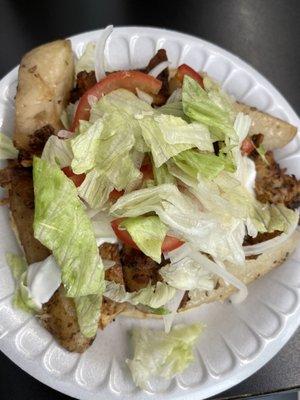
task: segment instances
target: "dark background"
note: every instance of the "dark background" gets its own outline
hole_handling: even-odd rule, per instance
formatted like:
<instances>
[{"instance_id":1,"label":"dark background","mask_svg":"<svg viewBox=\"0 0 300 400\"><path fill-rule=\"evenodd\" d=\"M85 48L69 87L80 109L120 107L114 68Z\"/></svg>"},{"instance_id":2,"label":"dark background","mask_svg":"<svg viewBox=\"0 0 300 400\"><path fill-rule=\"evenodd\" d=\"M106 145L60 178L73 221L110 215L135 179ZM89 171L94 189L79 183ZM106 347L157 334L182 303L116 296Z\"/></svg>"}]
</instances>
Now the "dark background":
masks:
<instances>
[{"instance_id":1,"label":"dark background","mask_svg":"<svg viewBox=\"0 0 300 400\"><path fill-rule=\"evenodd\" d=\"M281 92L296 110L300 114L300 81L299 77L300 67L300 0L186 0L182 1L168 0L110 0L106 1L96 0L62 0L16 1L0 0L0 78L13 67L18 64L22 55L36 45L58 38L103 27L109 24L120 25L137 25L163 27L192 34L215 43L236 54L253 66L270 80ZM290 389L300 388L300 330L273 360L250 378L217 398L240 397L245 395L267 393ZM22 371L0 353L0 399L7 400L68 399L68 397L58 393L38 382Z\"/></svg>"}]
</instances>

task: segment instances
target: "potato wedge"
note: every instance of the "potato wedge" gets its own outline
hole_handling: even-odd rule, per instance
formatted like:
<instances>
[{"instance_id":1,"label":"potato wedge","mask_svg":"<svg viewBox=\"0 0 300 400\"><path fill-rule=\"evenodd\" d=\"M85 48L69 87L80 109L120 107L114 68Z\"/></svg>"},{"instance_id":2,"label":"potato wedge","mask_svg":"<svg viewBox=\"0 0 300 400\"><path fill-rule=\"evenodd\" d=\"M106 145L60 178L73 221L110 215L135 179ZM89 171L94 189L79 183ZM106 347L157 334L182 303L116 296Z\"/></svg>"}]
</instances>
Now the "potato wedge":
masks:
<instances>
[{"instance_id":1,"label":"potato wedge","mask_svg":"<svg viewBox=\"0 0 300 400\"><path fill-rule=\"evenodd\" d=\"M33 133L37 130L49 124L56 131L62 128L62 124L60 120L60 116L66 105L73 84L74 72L74 63L70 40L59 40L37 47L29 52L22 58L19 69L18 81L18 85L15 105L16 109L15 118L15 128L13 137L15 146L19 149L31 152L30 141Z\"/></svg>"},{"instance_id":2,"label":"potato wedge","mask_svg":"<svg viewBox=\"0 0 300 400\"><path fill-rule=\"evenodd\" d=\"M238 102L234 104L235 112L241 112L248 115L251 118L252 122L250 129L250 136L261 133L265 136L264 137L263 144L266 150L272 150L283 147L289 143L295 136L297 132L297 128L287 122L263 112L258 110L254 107L252 107Z\"/></svg>"}]
</instances>

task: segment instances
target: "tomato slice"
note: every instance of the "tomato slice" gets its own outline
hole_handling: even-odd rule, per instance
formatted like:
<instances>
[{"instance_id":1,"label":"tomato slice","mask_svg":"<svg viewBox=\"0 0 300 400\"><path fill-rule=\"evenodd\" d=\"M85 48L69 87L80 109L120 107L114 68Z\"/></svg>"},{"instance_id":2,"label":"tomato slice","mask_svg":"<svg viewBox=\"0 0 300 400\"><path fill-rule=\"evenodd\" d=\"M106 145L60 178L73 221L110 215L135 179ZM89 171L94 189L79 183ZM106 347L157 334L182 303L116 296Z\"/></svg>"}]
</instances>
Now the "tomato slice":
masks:
<instances>
[{"instance_id":1,"label":"tomato slice","mask_svg":"<svg viewBox=\"0 0 300 400\"><path fill-rule=\"evenodd\" d=\"M71 167L63 167L62 170L68 178L72 180L77 188L78 187L83 183L83 182L86 176L83 172L83 174L76 174L72 171Z\"/></svg>"},{"instance_id":2,"label":"tomato slice","mask_svg":"<svg viewBox=\"0 0 300 400\"><path fill-rule=\"evenodd\" d=\"M94 96L98 99L102 96L116 89L123 88L135 93L136 87L145 92L153 95L158 93L162 85L161 81L149 75L139 71L118 71L110 74L96 84L86 92L84 93L79 102L71 127L71 131L75 131L80 119L81 120L88 120L90 113L89 96Z\"/></svg>"},{"instance_id":3,"label":"tomato slice","mask_svg":"<svg viewBox=\"0 0 300 400\"><path fill-rule=\"evenodd\" d=\"M120 218L111 222L112 229L113 229L117 237L124 243L131 247L139 250L138 246L135 243L129 233L125 230L120 229L119 226L124 219L125 218ZM162 245L162 252L167 252L175 249L179 247L183 244L183 242L176 238L167 235L164 240L164 241Z\"/></svg>"},{"instance_id":4,"label":"tomato slice","mask_svg":"<svg viewBox=\"0 0 300 400\"><path fill-rule=\"evenodd\" d=\"M178 67L176 75L177 79L182 82L185 75L187 75L194 79L195 80L203 87L204 87L203 83L203 79L201 75L192 68L186 64L183 64Z\"/></svg>"},{"instance_id":5,"label":"tomato slice","mask_svg":"<svg viewBox=\"0 0 300 400\"><path fill-rule=\"evenodd\" d=\"M122 195L123 197L124 191L125 190L118 191L115 189L111 191L109 195L109 200L113 203L115 203Z\"/></svg>"}]
</instances>

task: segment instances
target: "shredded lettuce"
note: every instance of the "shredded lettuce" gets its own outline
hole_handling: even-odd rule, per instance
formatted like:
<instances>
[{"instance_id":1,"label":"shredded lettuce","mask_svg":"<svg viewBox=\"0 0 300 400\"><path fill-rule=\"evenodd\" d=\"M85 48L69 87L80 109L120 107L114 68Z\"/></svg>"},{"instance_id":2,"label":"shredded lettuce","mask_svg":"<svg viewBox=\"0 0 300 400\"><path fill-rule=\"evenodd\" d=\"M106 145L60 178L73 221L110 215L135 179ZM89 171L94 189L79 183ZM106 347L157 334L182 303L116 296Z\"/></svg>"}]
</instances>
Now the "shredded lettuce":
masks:
<instances>
[{"instance_id":1,"label":"shredded lettuce","mask_svg":"<svg viewBox=\"0 0 300 400\"><path fill-rule=\"evenodd\" d=\"M24 256L17 255L12 253L6 253L6 261L11 270L12 273L15 280L18 280L21 276L27 269L27 263Z\"/></svg>"},{"instance_id":2,"label":"shredded lettuce","mask_svg":"<svg viewBox=\"0 0 300 400\"><path fill-rule=\"evenodd\" d=\"M152 308L157 309L163 306L171 300L175 294L176 290L170 286L164 283L158 281L156 285L150 285L136 292L126 292L125 287L112 281L106 281L106 288L104 296L110 299L120 303L125 302L135 305L141 304Z\"/></svg>"},{"instance_id":3,"label":"shredded lettuce","mask_svg":"<svg viewBox=\"0 0 300 400\"><path fill-rule=\"evenodd\" d=\"M214 283L211 276L203 267L187 257L175 263L172 263L161 268L159 272L165 282L176 289L185 290L199 289L204 290L212 290L214 287Z\"/></svg>"},{"instance_id":4,"label":"shredded lettuce","mask_svg":"<svg viewBox=\"0 0 300 400\"><path fill-rule=\"evenodd\" d=\"M158 186L162 184L169 183L174 184L177 182L172 174L171 175L166 164L164 164L157 168L153 165L153 172L156 186L157 185Z\"/></svg>"},{"instance_id":5,"label":"shredded lettuce","mask_svg":"<svg viewBox=\"0 0 300 400\"><path fill-rule=\"evenodd\" d=\"M175 164L186 173L193 178L197 179L202 176L208 179L212 179L219 175L222 170L226 169L226 159L217 156L213 154L202 153L193 149L182 152L172 159Z\"/></svg>"},{"instance_id":6,"label":"shredded lettuce","mask_svg":"<svg viewBox=\"0 0 300 400\"><path fill-rule=\"evenodd\" d=\"M106 204L109 198L109 194L113 189L113 185L108 179L102 171L97 169L94 169L87 173L85 178L83 182L78 189L78 193L81 198L86 201L89 206L93 208L101 210L106 208Z\"/></svg>"},{"instance_id":7,"label":"shredded lettuce","mask_svg":"<svg viewBox=\"0 0 300 400\"><path fill-rule=\"evenodd\" d=\"M11 270L16 283L15 291L13 296L12 303L14 307L28 313L34 313L38 311L39 307L35 303L31 297L27 285L27 269L28 265L24 257L10 253L6 253L6 261Z\"/></svg>"},{"instance_id":8,"label":"shredded lettuce","mask_svg":"<svg viewBox=\"0 0 300 400\"><path fill-rule=\"evenodd\" d=\"M71 164L72 169L74 173L79 174L84 173L92 169L96 165L96 161L98 156L99 150L101 143L101 134L103 130L103 122L99 119L93 124L87 127L86 131L81 131L80 134L76 135L70 142L74 157Z\"/></svg>"},{"instance_id":9,"label":"shredded lettuce","mask_svg":"<svg viewBox=\"0 0 300 400\"><path fill-rule=\"evenodd\" d=\"M150 117L144 117L139 121L142 131L142 135L146 143L149 147L151 151L154 163L156 168L158 168L172 157L176 155L189 148L193 147L193 145L180 143L178 144L171 144L166 141L164 135L159 126L159 122L154 119Z\"/></svg>"},{"instance_id":10,"label":"shredded lettuce","mask_svg":"<svg viewBox=\"0 0 300 400\"><path fill-rule=\"evenodd\" d=\"M87 337L90 338L94 337L96 334L101 313L102 295L91 295L80 297L74 298L75 305L77 314L78 323L82 334Z\"/></svg>"},{"instance_id":11,"label":"shredded lettuce","mask_svg":"<svg viewBox=\"0 0 300 400\"><path fill-rule=\"evenodd\" d=\"M74 185L59 168L55 167L43 160L35 157L33 163L33 173L35 200L34 234L37 239L53 252L55 258L62 271L62 281L69 297L78 297L93 294L101 294L104 289L104 270L98 250L91 223L86 213L83 205L79 199Z\"/></svg>"},{"instance_id":12,"label":"shredded lettuce","mask_svg":"<svg viewBox=\"0 0 300 400\"><path fill-rule=\"evenodd\" d=\"M205 90L199 85L197 81L186 75L185 75L183 83L183 89L182 96L184 113L194 121L200 122L213 130L214 134L218 133L220 140L224 139L226 135L230 136L234 135L233 123L231 114L228 111L228 106L224 107L224 99L223 92L215 90L213 90L213 95L209 95L209 92Z\"/></svg>"},{"instance_id":13,"label":"shredded lettuce","mask_svg":"<svg viewBox=\"0 0 300 400\"><path fill-rule=\"evenodd\" d=\"M89 42L86 46L83 53L75 63L75 74L77 75L79 72L84 71L89 72L93 70L94 70L95 56L95 43L93 42Z\"/></svg>"},{"instance_id":14,"label":"shredded lettuce","mask_svg":"<svg viewBox=\"0 0 300 400\"><path fill-rule=\"evenodd\" d=\"M17 158L19 153L17 149L15 148L11 139L5 135L1 133L0 134L0 160L13 159Z\"/></svg>"},{"instance_id":15,"label":"shredded lettuce","mask_svg":"<svg viewBox=\"0 0 300 400\"><path fill-rule=\"evenodd\" d=\"M136 244L142 252L151 258L158 263L162 262L161 261L161 251L163 242L167 233L168 229L165 224L163 224L157 216L138 216L140 217L127 218L122 222L120 227L126 229L130 235L132 239Z\"/></svg>"},{"instance_id":16,"label":"shredded lettuce","mask_svg":"<svg viewBox=\"0 0 300 400\"><path fill-rule=\"evenodd\" d=\"M167 103L164 105L160 107L155 110L157 114L162 114L171 115L182 118L184 120L188 122L189 122L189 118L185 115L183 109L183 105L181 101L177 101L175 102Z\"/></svg>"},{"instance_id":17,"label":"shredded lettuce","mask_svg":"<svg viewBox=\"0 0 300 400\"><path fill-rule=\"evenodd\" d=\"M163 134L165 141L170 144L190 144L194 147L196 147L200 150L204 151L213 152L213 146L209 131L207 127L197 122L194 122L189 124L183 120L181 118L169 115L162 115L154 118Z\"/></svg>"},{"instance_id":18,"label":"shredded lettuce","mask_svg":"<svg viewBox=\"0 0 300 400\"><path fill-rule=\"evenodd\" d=\"M133 93L125 89L117 89L107 94L99 99L97 103L92 106L90 116L90 121L94 122L98 119L104 116L104 114L113 112L114 111L120 112L124 112L131 116L154 115L154 110L149 104L144 101L140 99Z\"/></svg>"},{"instance_id":19,"label":"shredded lettuce","mask_svg":"<svg viewBox=\"0 0 300 400\"><path fill-rule=\"evenodd\" d=\"M51 135L47 141L43 150L41 158L46 161L50 164L54 166L58 166L61 168L68 166L70 166L73 158L73 154L71 146L70 140L61 139L54 135Z\"/></svg>"},{"instance_id":20,"label":"shredded lettuce","mask_svg":"<svg viewBox=\"0 0 300 400\"><path fill-rule=\"evenodd\" d=\"M141 329L135 328L132 339L134 349L133 360L126 360L129 367L134 381L137 386L143 389L148 389L148 382L151 377L161 377L166 379L170 379L179 373L185 370L194 359L193 352L193 348L196 342L203 330L202 324L193 324L191 325L183 325L174 327L169 334L162 331L156 331L148 329Z\"/></svg>"}]
</instances>

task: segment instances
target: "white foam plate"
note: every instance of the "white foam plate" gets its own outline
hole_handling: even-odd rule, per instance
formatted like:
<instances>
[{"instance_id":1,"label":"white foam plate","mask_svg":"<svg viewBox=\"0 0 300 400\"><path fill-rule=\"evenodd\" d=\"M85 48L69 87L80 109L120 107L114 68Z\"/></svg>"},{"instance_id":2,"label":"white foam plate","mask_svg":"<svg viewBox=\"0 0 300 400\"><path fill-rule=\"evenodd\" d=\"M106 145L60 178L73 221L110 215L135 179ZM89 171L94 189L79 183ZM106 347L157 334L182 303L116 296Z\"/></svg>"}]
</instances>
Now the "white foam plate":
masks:
<instances>
[{"instance_id":1,"label":"white foam plate","mask_svg":"<svg viewBox=\"0 0 300 400\"><path fill-rule=\"evenodd\" d=\"M300 319L300 249L279 268L264 278L250 285L248 298L241 305L223 304L211 304L180 315L179 321L186 323L203 320L207 327L195 351L195 361L183 374L170 381L158 380L151 382L152 394L136 389L124 361L131 356L129 333L133 326L142 325L158 329L162 327L161 321L153 320L142 321L120 317L103 331L99 331L96 340L84 355L67 352L56 343L48 332L41 327L36 319L13 309L10 302L15 285L5 261L5 251L17 252L18 248L9 224L8 211L5 207L0 207L0 349L19 366L34 377L57 390L79 399L91 399L100 398L108 400L119 399L172 399L199 400L216 394L235 385L255 372L278 352L296 330ZM269 82L250 66L232 54L210 43L195 37L167 30L139 27L124 27L115 29L107 47L107 61L111 70L144 66L157 49L165 47L173 67L185 62L198 70L204 71L223 83L224 88L240 100L298 126L299 118L284 98ZM0 118L1 132L12 134L14 109L14 98L17 80L17 67L0 81ZM283 165L300 177L299 136L277 155ZM76 55L81 53L86 42L97 39L99 30L71 37Z\"/></svg>"}]
</instances>

